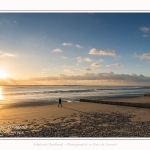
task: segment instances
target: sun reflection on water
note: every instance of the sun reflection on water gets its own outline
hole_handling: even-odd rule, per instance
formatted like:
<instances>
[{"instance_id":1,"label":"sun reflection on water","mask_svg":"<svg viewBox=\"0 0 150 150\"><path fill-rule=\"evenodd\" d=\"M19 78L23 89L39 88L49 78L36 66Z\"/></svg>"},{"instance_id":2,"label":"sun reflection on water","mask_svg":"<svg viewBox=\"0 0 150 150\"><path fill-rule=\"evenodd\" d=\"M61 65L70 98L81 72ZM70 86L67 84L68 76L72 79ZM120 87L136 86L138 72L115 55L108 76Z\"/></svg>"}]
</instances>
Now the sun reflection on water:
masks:
<instances>
[{"instance_id":1,"label":"sun reflection on water","mask_svg":"<svg viewBox=\"0 0 150 150\"><path fill-rule=\"evenodd\" d=\"M4 99L2 93L2 88L0 86L0 100L3 100Z\"/></svg>"}]
</instances>

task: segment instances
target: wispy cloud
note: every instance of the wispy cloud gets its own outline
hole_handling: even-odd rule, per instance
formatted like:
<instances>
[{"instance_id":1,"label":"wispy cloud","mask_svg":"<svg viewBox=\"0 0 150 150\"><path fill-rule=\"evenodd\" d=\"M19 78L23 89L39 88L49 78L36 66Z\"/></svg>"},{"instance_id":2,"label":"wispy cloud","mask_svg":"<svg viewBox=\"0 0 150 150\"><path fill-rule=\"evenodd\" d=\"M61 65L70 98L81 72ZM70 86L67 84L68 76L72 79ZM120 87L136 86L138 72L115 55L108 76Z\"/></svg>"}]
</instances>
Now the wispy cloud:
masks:
<instances>
[{"instance_id":1,"label":"wispy cloud","mask_svg":"<svg viewBox=\"0 0 150 150\"><path fill-rule=\"evenodd\" d=\"M62 52L62 50L58 48L56 49L54 49L53 52Z\"/></svg>"},{"instance_id":2,"label":"wispy cloud","mask_svg":"<svg viewBox=\"0 0 150 150\"><path fill-rule=\"evenodd\" d=\"M18 25L17 21L14 20L13 22L17 25Z\"/></svg>"},{"instance_id":3,"label":"wispy cloud","mask_svg":"<svg viewBox=\"0 0 150 150\"><path fill-rule=\"evenodd\" d=\"M68 74L73 74L75 73L71 70L69 69L65 69L62 71Z\"/></svg>"},{"instance_id":4,"label":"wispy cloud","mask_svg":"<svg viewBox=\"0 0 150 150\"><path fill-rule=\"evenodd\" d=\"M107 67L111 67L111 64L107 65L105 66Z\"/></svg>"},{"instance_id":5,"label":"wispy cloud","mask_svg":"<svg viewBox=\"0 0 150 150\"><path fill-rule=\"evenodd\" d=\"M104 62L104 61L105 60L101 59L97 61Z\"/></svg>"},{"instance_id":6,"label":"wispy cloud","mask_svg":"<svg viewBox=\"0 0 150 150\"><path fill-rule=\"evenodd\" d=\"M82 57L78 57L76 58L79 64L80 63L83 61Z\"/></svg>"},{"instance_id":7,"label":"wispy cloud","mask_svg":"<svg viewBox=\"0 0 150 150\"><path fill-rule=\"evenodd\" d=\"M46 71L49 71L51 69L46 68L42 70Z\"/></svg>"},{"instance_id":8,"label":"wispy cloud","mask_svg":"<svg viewBox=\"0 0 150 150\"><path fill-rule=\"evenodd\" d=\"M84 60L88 62L92 62L92 59L88 58L84 58Z\"/></svg>"},{"instance_id":9,"label":"wispy cloud","mask_svg":"<svg viewBox=\"0 0 150 150\"><path fill-rule=\"evenodd\" d=\"M137 67L141 67L141 65L139 64L137 64Z\"/></svg>"},{"instance_id":10,"label":"wispy cloud","mask_svg":"<svg viewBox=\"0 0 150 150\"><path fill-rule=\"evenodd\" d=\"M14 57L15 57L15 55L10 53L6 53L2 56Z\"/></svg>"},{"instance_id":11,"label":"wispy cloud","mask_svg":"<svg viewBox=\"0 0 150 150\"><path fill-rule=\"evenodd\" d=\"M70 43L62 43L63 46L72 46L74 44Z\"/></svg>"},{"instance_id":12,"label":"wispy cloud","mask_svg":"<svg viewBox=\"0 0 150 150\"><path fill-rule=\"evenodd\" d=\"M150 28L146 27L140 27L140 30L145 33L148 33L150 30Z\"/></svg>"},{"instance_id":13,"label":"wispy cloud","mask_svg":"<svg viewBox=\"0 0 150 150\"><path fill-rule=\"evenodd\" d=\"M67 59L67 57L65 56L60 57L63 59Z\"/></svg>"},{"instance_id":14,"label":"wispy cloud","mask_svg":"<svg viewBox=\"0 0 150 150\"><path fill-rule=\"evenodd\" d=\"M109 56L115 56L116 55L114 50L98 50L94 48L92 48L89 53L89 54L96 55Z\"/></svg>"},{"instance_id":15,"label":"wispy cloud","mask_svg":"<svg viewBox=\"0 0 150 150\"><path fill-rule=\"evenodd\" d=\"M11 53L5 53L1 51L0 52L0 56L3 57L15 57L17 56Z\"/></svg>"},{"instance_id":16,"label":"wispy cloud","mask_svg":"<svg viewBox=\"0 0 150 150\"><path fill-rule=\"evenodd\" d=\"M115 63L117 64L109 64L105 66L108 67L114 66L118 68L123 67L123 64Z\"/></svg>"},{"instance_id":17,"label":"wispy cloud","mask_svg":"<svg viewBox=\"0 0 150 150\"><path fill-rule=\"evenodd\" d=\"M142 55L138 55L135 53L134 52L134 57L137 57L141 59L150 59L150 53L146 53Z\"/></svg>"},{"instance_id":18,"label":"wispy cloud","mask_svg":"<svg viewBox=\"0 0 150 150\"><path fill-rule=\"evenodd\" d=\"M80 70L84 71L89 72L87 71L92 71L94 69L90 68L86 67L87 68L83 68Z\"/></svg>"},{"instance_id":19,"label":"wispy cloud","mask_svg":"<svg viewBox=\"0 0 150 150\"><path fill-rule=\"evenodd\" d=\"M123 65L121 64L116 63L116 64L113 65L118 68L123 67Z\"/></svg>"},{"instance_id":20,"label":"wispy cloud","mask_svg":"<svg viewBox=\"0 0 150 150\"><path fill-rule=\"evenodd\" d=\"M0 20L0 25L7 27L11 26L15 26L19 24L17 22L15 19L14 21L6 19L7 18L2 18L4 19Z\"/></svg>"},{"instance_id":21,"label":"wispy cloud","mask_svg":"<svg viewBox=\"0 0 150 150\"><path fill-rule=\"evenodd\" d=\"M75 45L71 43L67 43L65 42L61 44L64 46L75 46L77 48L84 48L82 46L77 44Z\"/></svg>"},{"instance_id":22,"label":"wispy cloud","mask_svg":"<svg viewBox=\"0 0 150 150\"><path fill-rule=\"evenodd\" d=\"M84 48L82 46L78 45L75 46L78 48Z\"/></svg>"},{"instance_id":23,"label":"wispy cloud","mask_svg":"<svg viewBox=\"0 0 150 150\"><path fill-rule=\"evenodd\" d=\"M93 64L90 65L94 67L99 67L101 65L97 63L93 63Z\"/></svg>"},{"instance_id":24,"label":"wispy cloud","mask_svg":"<svg viewBox=\"0 0 150 150\"><path fill-rule=\"evenodd\" d=\"M144 34L143 37L148 38L146 37L150 37L150 35Z\"/></svg>"}]
</instances>

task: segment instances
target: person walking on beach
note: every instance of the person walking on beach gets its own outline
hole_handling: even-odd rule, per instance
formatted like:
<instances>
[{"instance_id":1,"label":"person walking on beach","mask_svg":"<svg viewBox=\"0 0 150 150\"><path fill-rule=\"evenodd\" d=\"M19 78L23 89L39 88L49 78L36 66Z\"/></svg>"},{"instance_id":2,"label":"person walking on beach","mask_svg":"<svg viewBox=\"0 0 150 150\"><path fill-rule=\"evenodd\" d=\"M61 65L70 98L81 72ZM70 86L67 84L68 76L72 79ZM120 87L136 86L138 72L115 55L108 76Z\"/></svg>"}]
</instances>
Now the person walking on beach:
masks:
<instances>
[{"instance_id":1,"label":"person walking on beach","mask_svg":"<svg viewBox=\"0 0 150 150\"><path fill-rule=\"evenodd\" d=\"M62 101L60 96L58 106L58 108L60 104L62 108Z\"/></svg>"}]
</instances>

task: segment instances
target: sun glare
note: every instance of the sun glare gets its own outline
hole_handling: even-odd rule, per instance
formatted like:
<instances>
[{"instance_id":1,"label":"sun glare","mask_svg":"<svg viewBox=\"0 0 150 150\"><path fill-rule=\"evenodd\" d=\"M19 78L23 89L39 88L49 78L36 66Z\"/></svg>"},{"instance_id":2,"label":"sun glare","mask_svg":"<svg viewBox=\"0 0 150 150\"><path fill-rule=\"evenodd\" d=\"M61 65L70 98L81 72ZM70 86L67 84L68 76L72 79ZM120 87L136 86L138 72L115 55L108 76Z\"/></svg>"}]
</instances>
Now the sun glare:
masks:
<instances>
[{"instance_id":1,"label":"sun glare","mask_svg":"<svg viewBox=\"0 0 150 150\"><path fill-rule=\"evenodd\" d=\"M0 70L0 78L5 79L7 78L7 75L5 71L4 70Z\"/></svg>"}]
</instances>

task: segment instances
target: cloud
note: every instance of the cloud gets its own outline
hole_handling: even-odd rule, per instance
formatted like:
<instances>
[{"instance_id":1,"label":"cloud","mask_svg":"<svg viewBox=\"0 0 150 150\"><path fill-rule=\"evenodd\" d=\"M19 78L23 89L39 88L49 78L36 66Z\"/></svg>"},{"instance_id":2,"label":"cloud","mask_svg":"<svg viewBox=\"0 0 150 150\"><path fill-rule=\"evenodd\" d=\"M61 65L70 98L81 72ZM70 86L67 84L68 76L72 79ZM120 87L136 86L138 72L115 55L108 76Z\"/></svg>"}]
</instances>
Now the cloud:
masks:
<instances>
[{"instance_id":1,"label":"cloud","mask_svg":"<svg viewBox=\"0 0 150 150\"><path fill-rule=\"evenodd\" d=\"M18 25L17 21L14 20L14 21L3 18L0 22L0 26L1 25L5 27L14 27Z\"/></svg>"},{"instance_id":2,"label":"cloud","mask_svg":"<svg viewBox=\"0 0 150 150\"><path fill-rule=\"evenodd\" d=\"M138 55L135 53L134 52L134 57L139 57L141 59L150 59L150 53L146 53L142 55Z\"/></svg>"},{"instance_id":3,"label":"cloud","mask_svg":"<svg viewBox=\"0 0 150 150\"><path fill-rule=\"evenodd\" d=\"M95 67L99 67L101 65L97 63L93 63L91 66Z\"/></svg>"},{"instance_id":4,"label":"cloud","mask_svg":"<svg viewBox=\"0 0 150 150\"><path fill-rule=\"evenodd\" d=\"M105 66L108 67L114 66L118 68L123 67L123 65L118 63L114 64L110 64Z\"/></svg>"},{"instance_id":5,"label":"cloud","mask_svg":"<svg viewBox=\"0 0 150 150\"><path fill-rule=\"evenodd\" d=\"M56 49L54 49L53 52L62 52L62 50L58 48Z\"/></svg>"},{"instance_id":6,"label":"cloud","mask_svg":"<svg viewBox=\"0 0 150 150\"><path fill-rule=\"evenodd\" d=\"M111 63L110 65L106 65L106 67L111 67Z\"/></svg>"},{"instance_id":7,"label":"cloud","mask_svg":"<svg viewBox=\"0 0 150 150\"><path fill-rule=\"evenodd\" d=\"M5 19L2 19L1 23L3 23L1 24L5 26L8 25L12 25L12 24L9 20Z\"/></svg>"},{"instance_id":8,"label":"cloud","mask_svg":"<svg viewBox=\"0 0 150 150\"><path fill-rule=\"evenodd\" d=\"M150 28L146 27L140 27L140 30L145 33L148 33L150 30Z\"/></svg>"},{"instance_id":9,"label":"cloud","mask_svg":"<svg viewBox=\"0 0 150 150\"><path fill-rule=\"evenodd\" d=\"M80 70L84 71L88 71L86 72L91 71L94 69L90 68L86 67L88 68L83 68Z\"/></svg>"},{"instance_id":10,"label":"cloud","mask_svg":"<svg viewBox=\"0 0 150 150\"><path fill-rule=\"evenodd\" d=\"M97 61L104 62L104 61L105 60L101 59Z\"/></svg>"},{"instance_id":11,"label":"cloud","mask_svg":"<svg viewBox=\"0 0 150 150\"><path fill-rule=\"evenodd\" d=\"M10 53L5 53L4 56L13 57L15 57L15 55Z\"/></svg>"},{"instance_id":12,"label":"cloud","mask_svg":"<svg viewBox=\"0 0 150 150\"><path fill-rule=\"evenodd\" d=\"M63 59L67 59L67 57L63 56L62 57Z\"/></svg>"},{"instance_id":13,"label":"cloud","mask_svg":"<svg viewBox=\"0 0 150 150\"><path fill-rule=\"evenodd\" d=\"M137 67L141 67L141 65L139 64L137 64Z\"/></svg>"},{"instance_id":14,"label":"cloud","mask_svg":"<svg viewBox=\"0 0 150 150\"><path fill-rule=\"evenodd\" d=\"M75 46L78 48L84 48L82 46L78 45Z\"/></svg>"},{"instance_id":15,"label":"cloud","mask_svg":"<svg viewBox=\"0 0 150 150\"><path fill-rule=\"evenodd\" d=\"M139 57L142 59L150 59L150 53L146 53L148 54L143 54L143 55Z\"/></svg>"},{"instance_id":16,"label":"cloud","mask_svg":"<svg viewBox=\"0 0 150 150\"><path fill-rule=\"evenodd\" d=\"M121 64L116 63L116 64L113 65L118 68L123 67L123 65Z\"/></svg>"},{"instance_id":17,"label":"cloud","mask_svg":"<svg viewBox=\"0 0 150 150\"><path fill-rule=\"evenodd\" d=\"M74 44L70 43L64 43L61 45L66 46L72 46Z\"/></svg>"},{"instance_id":18,"label":"cloud","mask_svg":"<svg viewBox=\"0 0 150 150\"><path fill-rule=\"evenodd\" d=\"M17 21L14 20L13 22L17 25L18 25Z\"/></svg>"},{"instance_id":19,"label":"cloud","mask_svg":"<svg viewBox=\"0 0 150 150\"><path fill-rule=\"evenodd\" d=\"M5 53L1 51L0 50L1 57L15 57L16 55L9 53Z\"/></svg>"},{"instance_id":20,"label":"cloud","mask_svg":"<svg viewBox=\"0 0 150 150\"><path fill-rule=\"evenodd\" d=\"M51 69L46 68L42 70L46 71L49 71Z\"/></svg>"},{"instance_id":21,"label":"cloud","mask_svg":"<svg viewBox=\"0 0 150 150\"><path fill-rule=\"evenodd\" d=\"M98 74L90 73L86 73L78 75L67 75L61 74L58 76L47 76L30 78L26 80L18 80L10 78L9 78L6 80L0 79L0 83L3 85L34 85L39 85L42 83L49 85L50 84L63 84L63 85L67 83L74 84L80 83L89 84L89 83L93 85L93 83L95 83L99 85L107 84L110 85L114 84L115 85L141 85L145 86L150 84L150 76L146 76L134 74L116 74L112 72L108 72L106 73L96 73ZM91 70L89 69L83 68L86 70ZM70 70L65 70L68 71Z\"/></svg>"},{"instance_id":22,"label":"cloud","mask_svg":"<svg viewBox=\"0 0 150 150\"><path fill-rule=\"evenodd\" d=\"M63 46L73 46L73 44L71 43L62 43ZM80 45L76 44L76 46L75 44L76 48L84 48Z\"/></svg>"},{"instance_id":23,"label":"cloud","mask_svg":"<svg viewBox=\"0 0 150 150\"><path fill-rule=\"evenodd\" d=\"M68 74L74 74L74 72L73 71L69 69L66 69L62 71Z\"/></svg>"},{"instance_id":24,"label":"cloud","mask_svg":"<svg viewBox=\"0 0 150 150\"><path fill-rule=\"evenodd\" d=\"M80 64L83 60L82 57L77 57L78 64L79 62Z\"/></svg>"},{"instance_id":25,"label":"cloud","mask_svg":"<svg viewBox=\"0 0 150 150\"><path fill-rule=\"evenodd\" d=\"M143 37L148 38L146 37L150 37L150 35L148 35L144 34Z\"/></svg>"},{"instance_id":26,"label":"cloud","mask_svg":"<svg viewBox=\"0 0 150 150\"><path fill-rule=\"evenodd\" d=\"M89 54L96 55L109 56L115 56L116 55L114 50L98 50L94 48L92 48L89 53Z\"/></svg>"},{"instance_id":27,"label":"cloud","mask_svg":"<svg viewBox=\"0 0 150 150\"><path fill-rule=\"evenodd\" d=\"M93 60L89 58L84 58L85 61L90 62Z\"/></svg>"}]
</instances>

